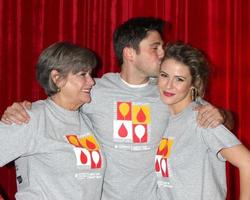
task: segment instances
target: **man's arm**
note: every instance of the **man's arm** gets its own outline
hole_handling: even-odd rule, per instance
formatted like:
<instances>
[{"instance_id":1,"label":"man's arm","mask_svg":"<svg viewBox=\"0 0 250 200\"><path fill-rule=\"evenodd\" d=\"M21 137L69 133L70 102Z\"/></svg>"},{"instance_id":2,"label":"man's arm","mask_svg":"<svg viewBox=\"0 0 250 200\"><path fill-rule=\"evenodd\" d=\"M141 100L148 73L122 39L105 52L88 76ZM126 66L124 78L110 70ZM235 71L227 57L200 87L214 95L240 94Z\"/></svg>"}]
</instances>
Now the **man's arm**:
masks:
<instances>
[{"instance_id":1,"label":"man's arm","mask_svg":"<svg viewBox=\"0 0 250 200\"><path fill-rule=\"evenodd\" d=\"M25 109L31 109L31 102L25 101L21 102L15 102L5 110L1 118L1 121L6 124L10 124L15 123L17 124L28 123L30 119L30 117L26 111Z\"/></svg>"},{"instance_id":2,"label":"man's arm","mask_svg":"<svg viewBox=\"0 0 250 200\"><path fill-rule=\"evenodd\" d=\"M227 127L229 130L233 130L234 126L234 122L233 113L229 111L222 109L218 110L221 112L224 117L224 120L223 125Z\"/></svg>"},{"instance_id":3,"label":"man's arm","mask_svg":"<svg viewBox=\"0 0 250 200\"><path fill-rule=\"evenodd\" d=\"M195 108L198 112L198 116L197 119L200 126L205 128L210 127L214 128L220 124L224 124L230 131L233 127L234 122L233 119L232 114L230 114L230 112L225 111L221 109L221 110L215 107L210 104L205 104L207 105L202 105ZM8 124L15 123L17 124L28 123L28 122L30 118L28 114L25 109L30 109L31 107L31 102L25 101L23 102L17 102L8 107L7 108L2 116L1 121L4 123Z\"/></svg>"}]
</instances>

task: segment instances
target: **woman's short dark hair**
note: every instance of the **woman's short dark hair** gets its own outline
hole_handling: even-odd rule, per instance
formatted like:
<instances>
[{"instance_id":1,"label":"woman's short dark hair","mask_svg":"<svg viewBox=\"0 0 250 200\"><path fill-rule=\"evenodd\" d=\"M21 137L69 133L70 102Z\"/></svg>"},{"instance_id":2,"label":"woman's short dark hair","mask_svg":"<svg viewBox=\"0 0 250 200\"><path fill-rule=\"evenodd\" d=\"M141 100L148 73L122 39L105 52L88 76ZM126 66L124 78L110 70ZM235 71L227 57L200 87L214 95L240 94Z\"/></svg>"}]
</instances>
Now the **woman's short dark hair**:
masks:
<instances>
[{"instance_id":1,"label":"woman's short dark hair","mask_svg":"<svg viewBox=\"0 0 250 200\"><path fill-rule=\"evenodd\" d=\"M192 83L196 90L198 96L203 97L208 80L209 74L209 65L204 53L200 50L188 44L183 43L185 42L177 41L179 42L172 43L168 43L165 49L165 56L163 60L163 61L167 59L173 59L185 65L189 68L192 79Z\"/></svg>"},{"instance_id":2,"label":"woman's short dark hair","mask_svg":"<svg viewBox=\"0 0 250 200\"><path fill-rule=\"evenodd\" d=\"M97 59L95 53L90 50L71 43L65 42L58 42L51 45L42 52L38 60L37 65L37 69L36 73L37 79L45 91L48 96L52 96L58 92L58 87L54 82L51 77L51 70L57 70L59 74L60 78L66 78L70 72L75 74L81 71L87 71L93 69L97 64Z\"/></svg>"}]
</instances>

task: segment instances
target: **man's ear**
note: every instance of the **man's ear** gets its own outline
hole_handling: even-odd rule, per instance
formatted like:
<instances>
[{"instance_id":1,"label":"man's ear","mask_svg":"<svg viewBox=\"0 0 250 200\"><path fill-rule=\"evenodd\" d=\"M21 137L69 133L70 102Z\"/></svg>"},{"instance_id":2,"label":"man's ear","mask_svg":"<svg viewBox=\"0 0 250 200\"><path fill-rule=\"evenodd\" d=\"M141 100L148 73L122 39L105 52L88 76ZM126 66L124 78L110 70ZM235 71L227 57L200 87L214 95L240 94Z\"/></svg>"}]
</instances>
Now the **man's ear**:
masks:
<instances>
[{"instance_id":1,"label":"man's ear","mask_svg":"<svg viewBox=\"0 0 250 200\"><path fill-rule=\"evenodd\" d=\"M135 60L134 59L134 55L135 57L136 51L131 47L125 47L123 50L123 56L124 60L131 61Z\"/></svg>"}]
</instances>

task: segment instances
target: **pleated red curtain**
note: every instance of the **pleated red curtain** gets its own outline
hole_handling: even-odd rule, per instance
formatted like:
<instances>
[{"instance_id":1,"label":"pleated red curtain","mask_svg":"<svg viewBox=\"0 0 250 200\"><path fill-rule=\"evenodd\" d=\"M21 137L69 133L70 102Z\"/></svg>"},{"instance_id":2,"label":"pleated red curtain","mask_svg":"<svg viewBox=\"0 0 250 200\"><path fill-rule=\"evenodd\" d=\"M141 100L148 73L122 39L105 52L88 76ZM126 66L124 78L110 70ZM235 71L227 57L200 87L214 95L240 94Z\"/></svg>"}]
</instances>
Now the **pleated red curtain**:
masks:
<instances>
[{"instance_id":1,"label":"pleated red curtain","mask_svg":"<svg viewBox=\"0 0 250 200\"><path fill-rule=\"evenodd\" d=\"M101 61L101 67L98 71L97 77L109 71L119 71L114 55L112 43L112 33L116 26L131 17L138 16L154 16L163 18L170 24L166 30L165 41L183 40L205 50L212 62L212 74L207 99L217 106L227 108L234 113L236 123L235 133L249 149L250 147L250 139L248 121L250 117L250 107L248 103L250 99L250 81L248 77L250 69L250 1L246 0L155 0L148 1L140 0L0 0L0 111L0 115L6 107L14 101L20 101L25 99L33 101L45 97L43 92L35 80L35 64L42 49L56 41L70 41L90 48L96 51ZM16 190L14 168L11 164L0 169L0 186L12 200ZM229 165L228 170L228 200L234 200L239 193L237 170Z\"/></svg>"}]
</instances>

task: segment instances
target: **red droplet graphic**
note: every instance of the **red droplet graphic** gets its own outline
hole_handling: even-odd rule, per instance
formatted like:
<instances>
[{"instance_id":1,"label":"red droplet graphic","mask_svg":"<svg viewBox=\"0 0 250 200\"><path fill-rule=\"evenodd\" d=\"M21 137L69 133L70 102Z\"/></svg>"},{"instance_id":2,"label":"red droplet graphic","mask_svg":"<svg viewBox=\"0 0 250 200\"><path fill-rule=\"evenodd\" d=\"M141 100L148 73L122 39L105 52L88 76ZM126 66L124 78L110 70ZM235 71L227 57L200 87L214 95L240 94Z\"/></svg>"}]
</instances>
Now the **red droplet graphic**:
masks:
<instances>
[{"instance_id":1,"label":"red droplet graphic","mask_svg":"<svg viewBox=\"0 0 250 200\"><path fill-rule=\"evenodd\" d=\"M146 120L146 116L143 111L141 107L137 115L137 121L140 122L144 122Z\"/></svg>"},{"instance_id":2,"label":"red droplet graphic","mask_svg":"<svg viewBox=\"0 0 250 200\"><path fill-rule=\"evenodd\" d=\"M94 149L96 148L96 145L92 142L87 139L86 140L86 144L88 148L93 150Z\"/></svg>"},{"instance_id":3,"label":"red droplet graphic","mask_svg":"<svg viewBox=\"0 0 250 200\"><path fill-rule=\"evenodd\" d=\"M86 164L87 162L87 156L85 155L86 154L81 151L80 159L83 164Z\"/></svg>"},{"instance_id":4,"label":"red droplet graphic","mask_svg":"<svg viewBox=\"0 0 250 200\"><path fill-rule=\"evenodd\" d=\"M166 145L159 153L160 155L165 156L167 155L168 150L168 146Z\"/></svg>"},{"instance_id":5,"label":"red droplet graphic","mask_svg":"<svg viewBox=\"0 0 250 200\"><path fill-rule=\"evenodd\" d=\"M122 124L118 131L119 136L122 137L126 137L128 134L128 132L125 126L123 125L125 124Z\"/></svg>"},{"instance_id":6,"label":"red droplet graphic","mask_svg":"<svg viewBox=\"0 0 250 200\"><path fill-rule=\"evenodd\" d=\"M160 168L158 160L156 160L155 164L155 168L156 172L159 172L160 170Z\"/></svg>"}]
</instances>

